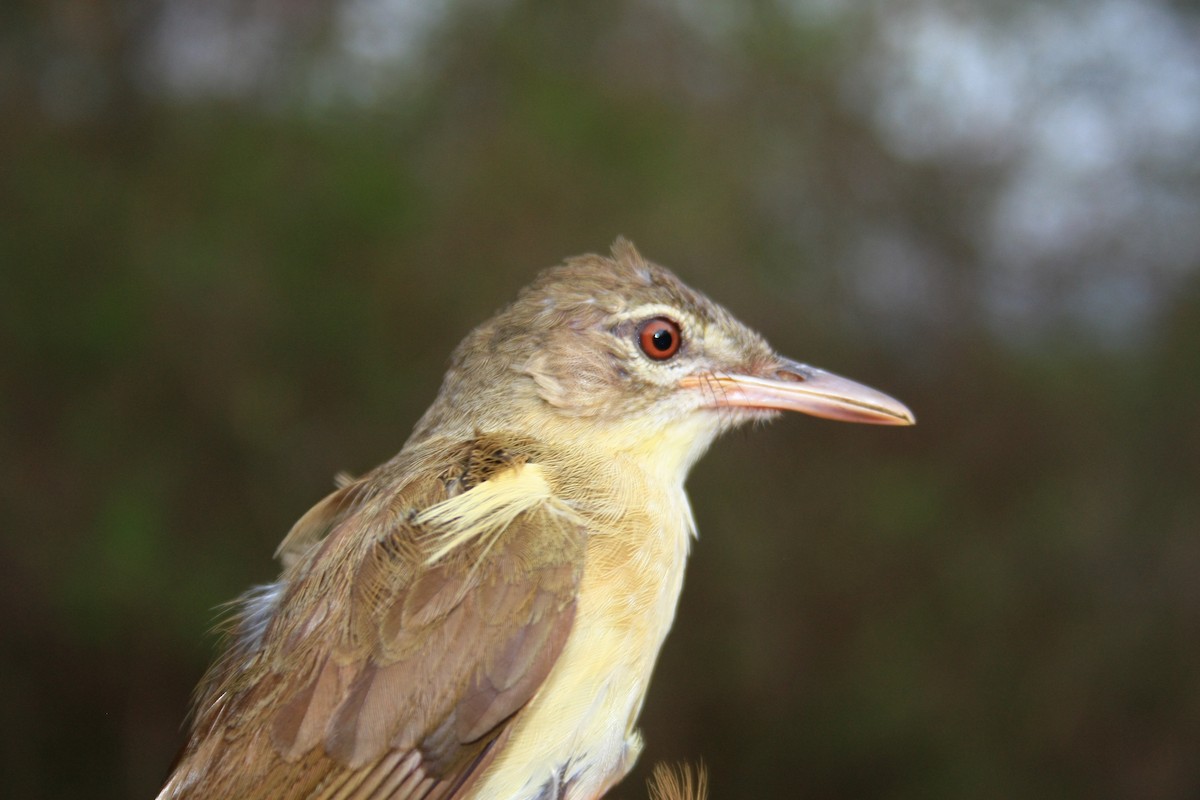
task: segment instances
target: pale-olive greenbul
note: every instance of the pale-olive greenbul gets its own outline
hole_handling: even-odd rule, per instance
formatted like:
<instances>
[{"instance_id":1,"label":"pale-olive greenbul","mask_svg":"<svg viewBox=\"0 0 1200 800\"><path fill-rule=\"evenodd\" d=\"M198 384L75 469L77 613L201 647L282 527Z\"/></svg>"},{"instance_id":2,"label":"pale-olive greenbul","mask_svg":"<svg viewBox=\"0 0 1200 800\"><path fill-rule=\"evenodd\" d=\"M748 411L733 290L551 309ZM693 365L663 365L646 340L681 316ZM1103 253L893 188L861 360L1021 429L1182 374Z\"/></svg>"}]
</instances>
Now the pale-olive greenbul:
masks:
<instances>
[{"instance_id":1,"label":"pale-olive greenbul","mask_svg":"<svg viewBox=\"0 0 1200 800\"><path fill-rule=\"evenodd\" d=\"M454 354L439 394L396 457L326 497L297 522L277 550L284 568L278 581L247 594L231 627L227 647L198 689L190 738L159 798L234 798L588 800L600 797L629 771L643 745L635 727L657 655L673 620L694 525L683 484L690 467L721 431L786 410L846 421L907 425L915 420L905 405L877 391L776 355L763 338L660 266L647 262L627 241L617 240L610 257L582 256L545 271L509 306L469 334Z\"/></svg>"}]
</instances>

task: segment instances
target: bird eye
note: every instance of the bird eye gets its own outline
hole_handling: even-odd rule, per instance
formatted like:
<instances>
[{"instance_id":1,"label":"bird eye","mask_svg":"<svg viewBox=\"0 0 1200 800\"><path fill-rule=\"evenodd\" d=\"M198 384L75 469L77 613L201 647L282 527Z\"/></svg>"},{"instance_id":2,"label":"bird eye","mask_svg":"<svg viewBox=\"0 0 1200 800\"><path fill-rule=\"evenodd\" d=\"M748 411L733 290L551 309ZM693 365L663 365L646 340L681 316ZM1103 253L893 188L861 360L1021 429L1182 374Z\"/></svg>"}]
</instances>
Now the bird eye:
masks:
<instances>
[{"instance_id":1,"label":"bird eye","mask_svg":"<svg viewBox=\"0 0 1200 800\"><path fill-rule=\"evenodd\" d=\"M643 352L653 360L665 360L671 357L678 351L682 339L680 329L677 323L664 317L655 317L641 324L638 333L638 341Z\"/></svg>"}]
</instances>

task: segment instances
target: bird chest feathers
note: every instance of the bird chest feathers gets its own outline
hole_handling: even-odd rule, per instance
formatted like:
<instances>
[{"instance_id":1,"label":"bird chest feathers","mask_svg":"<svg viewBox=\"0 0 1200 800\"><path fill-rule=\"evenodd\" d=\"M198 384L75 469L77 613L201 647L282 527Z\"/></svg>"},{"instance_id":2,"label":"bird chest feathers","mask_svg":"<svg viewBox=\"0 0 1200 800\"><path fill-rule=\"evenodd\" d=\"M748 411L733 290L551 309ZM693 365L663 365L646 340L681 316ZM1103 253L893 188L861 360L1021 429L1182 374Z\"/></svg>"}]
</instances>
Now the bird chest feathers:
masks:
<instances>
[{"instance_id":1,"label":"bird chest feathers","mask_svg":"<svg viewBox=\"0 0 1200 800\"><path fill-rule=\"evenodd\" d=\"M566 799L595 797L629 770L642 748L635 727L657 656L673 621L694 525L681 477L663 481L635 459L615 459L605 466L592 466L589 499L578 504L585 520L590 520L586 557L573 629L559 658L540 691L516 721L506 751L498 757L481 788L480 797L542 798L547 775Z\"/></svg>"}]
</instances>

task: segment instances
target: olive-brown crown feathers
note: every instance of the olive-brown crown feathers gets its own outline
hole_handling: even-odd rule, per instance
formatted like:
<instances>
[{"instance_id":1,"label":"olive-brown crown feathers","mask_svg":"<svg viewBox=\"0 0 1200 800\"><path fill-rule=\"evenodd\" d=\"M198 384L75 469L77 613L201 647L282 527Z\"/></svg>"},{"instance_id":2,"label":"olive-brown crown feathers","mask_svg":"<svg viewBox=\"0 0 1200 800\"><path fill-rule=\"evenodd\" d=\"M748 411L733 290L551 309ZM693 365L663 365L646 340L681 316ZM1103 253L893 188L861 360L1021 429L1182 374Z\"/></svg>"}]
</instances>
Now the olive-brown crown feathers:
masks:
<instances>
[{"instance_id":1,"label":"olive-brown crown feathers","mask_svg":"<svg viewBox=\"0 0 1200 800\"><path fill-rule=\"evenodd\" d=\"M764 340L707 297L684 284L672 272L643 258L629 241L618 238L609 257L585 254L543 271L511 304L471 333L455 351L439 398L415 429L414 438L454 422L455 417L470 418L477 427L482 419L495 426L523 429L528 421L539 427L554 418L578 418L634 424L639 417L655 427L695 409L694 393L679 392L679 380L701 367L708 370L753 367L776 358ZM662 320L661 329L646 333L646 324Z\"/></svg>"}]
</instances>

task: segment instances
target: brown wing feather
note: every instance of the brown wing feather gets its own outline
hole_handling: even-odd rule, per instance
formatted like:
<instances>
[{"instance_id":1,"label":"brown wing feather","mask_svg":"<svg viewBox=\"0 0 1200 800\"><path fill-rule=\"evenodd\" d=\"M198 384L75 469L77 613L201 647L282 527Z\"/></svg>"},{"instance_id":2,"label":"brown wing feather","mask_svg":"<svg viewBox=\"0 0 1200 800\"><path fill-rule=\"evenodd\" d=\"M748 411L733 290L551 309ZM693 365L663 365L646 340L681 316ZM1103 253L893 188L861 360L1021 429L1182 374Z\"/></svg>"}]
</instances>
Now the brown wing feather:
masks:
<instances>
[{"instance_id":1,"label":"brown wing feather","mask_svg":"<svg viewBox=\"0 0 1200 800\"><path fill-rule=\"evenodd\" d=\"M280 548L287 562L282 592L268 619L242 623L257 631L235 642L210 675L199 700L192 739L162 797L360 798L364 800L461 797L504 741L505 723L530 700L555 662L571 628L586 534L574 517L553 499L540 501L515 516L503 530L470 539L433 564L426 564L429 534L416 519L422 510L523 467L534 456L528 444L493 438L449 447L429 448L441 457L409 454L333 494L303 517Z\"/></svg>"}]
</instances>

